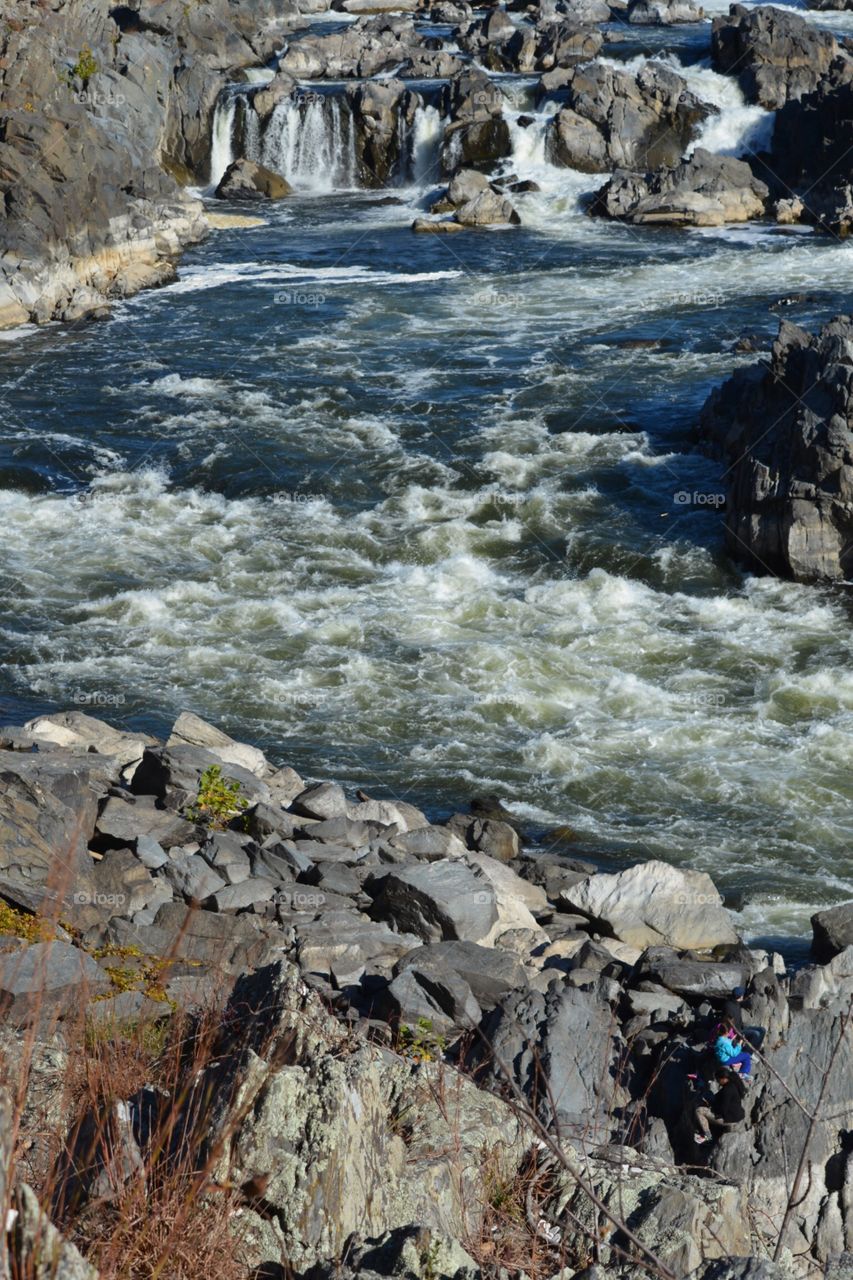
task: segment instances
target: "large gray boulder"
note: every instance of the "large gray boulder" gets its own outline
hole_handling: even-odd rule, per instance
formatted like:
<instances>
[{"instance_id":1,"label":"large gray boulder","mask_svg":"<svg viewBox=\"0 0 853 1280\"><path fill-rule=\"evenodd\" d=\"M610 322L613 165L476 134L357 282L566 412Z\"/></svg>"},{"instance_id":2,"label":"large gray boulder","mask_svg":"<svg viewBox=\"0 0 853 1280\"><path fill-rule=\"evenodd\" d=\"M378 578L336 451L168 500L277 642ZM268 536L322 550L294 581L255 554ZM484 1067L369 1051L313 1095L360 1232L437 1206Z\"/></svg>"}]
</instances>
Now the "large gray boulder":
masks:
<instances>
[{"instance_id":1,"label":"large gray boulder","mask_svg":"<svg viewBox=\"0 0 853 1280\"><path fill-rule=\"evenodd\" d=\"M113 758L120 764L124 780L129 781L147 745L157 745L157 740L150 735L117 729L105 722L78 710L71 710L38 717L24 725L23 730L38 741L49 742L61 747L96 752Z\"/></svg>"},{"instance_id":2,"label":"large gray boulder","mask_svg":"<svg viewBox=\"0 0 853 1280\"><path fill-rule=\"evenodd\" d=\"M202 774L212 767L220 769L223 779L240 784L240 797L250 803L254 802L271 803L272 795L269 786L246 768L233 764L224 765L220 758L208 749L190 745L179 744L174 746L147 748L133 778L132 789L135 795L153 796L168 809L175 811L185 810L196 803Z\"/></svg>"},{"instance_id":3,"label":"large gray boulder","mask_svg":"<svg viewBox=\"0 0 853 1280\"><path fill-rule=\"evenodd\" d=\"M86 1001L110 992L109 978L90 955L69 943L58 940L32 944L15 951L0 954L0 1015L16 1025L34 1018L59 1019L79 1016Z\"/></svg>"},{"instance_id":4,"label":"large gray boulder","mask_svg":"<svg viewBox=\"0 0 853 1280\"><path fill-rule=\"evenodd\" d=\"M281 963L238 981L226 1014L232 1048L202 1073L196 1084L199 1128L216 1160L213 1174L218 1182L244 1185L252 1179L263 1179L263 1217L248 1215L247 1264L278 1263L283 1251L298 1271L341 1255L355 1232L364 1239L415 1223L458 1240L482 1228L488 1171L484 1166L483 1151L512 1175L524 1151L519 1124L510 1107L439 1064L407 1061L375 1046L353 1040L306 988L294 967ZM448 1107L452 1113L452 1141L448 1141Z\"/></svg>"},{"instance_id":5,"label":"large gray boulder","mask_svg":"<svg viewBox=\"0 0 853 1280\"><path fill-rule=\"evenodd\" d=\"M830 961L847 947L853 946L853 902L847 902L814 914L811 918L813 933L812 949L816 959L822 963Z\"/></svg>"},{"instance_id":6,"label":"large gray boulder","mask_svg":"<svg viewBox=\"0 0 853 1280\"><path fill-rule=\"evenodd\" d=\"M431 863L397 869L379 879L371 912L375 919L390 922L399 930L416 934L426 942L454 939L477 942L486 937L498 919L495 890L484 875L457 861L442 859ZM368 883L368 891L374 892Z\"/></svg>"},{"instance_id":7,"label":"large gray boulder","mask_svg":"<svg viewBox=\"0 0 853 1280\"><path fill-rule=\"evenodd\" d=\"M702 448L726 463L726 534L729 551L752 569L802 581L845 580L853 571L853 474L850 463L853 436L850 425L853 400L853 319L838 316L813 336L783 320L768 361L741 368L705 401L697 433Z\"/></svg>"},{"instance_id":8,"label":"large gray boulder","mask_svg":"<svg viewBox=\"0 0 853 1280\"><path fill-rule=\"evenodd\" d=\"M548 152L552 162L585 172L602 173L617 167L650 170L660 165L676 165L699 125L712 111L689 91L685 80L670 69L650 61L634 74L600 62L583 65L568 73L564 81L565 106L555 115L548 134Z\"/></svg>"},{"instance_id":9,"label":"large gray boulder","mask_svg":"<svg viewBox=\"0 0 853 1280\"><path fill-rule=\"evenodd\" d=\"M619 171L596 194L591 210L595 214L639 225L717 226L759 218L764 214L769 196L769 186L756 178L745 161L712 153L697 147L690 158L674 168L664 168L648 174Z\"/></svg>"},{"instance_id":10,"label":"large gray boulder","mask_svg":"<svg viewBox=\"0 0 853 1280\"><path fill-rule=\"evenodd\" d=\"M425 966L434 964L449 968L463 978L481 1007L492 1008L512 992L525 989L528 985L528 978L524 967L516 957L507 952L485 947L466 941L447 941L419 947L407 953L395 966L395 975L411 969L423 970Z\"/></svg>"},{"instance_id":11,"label":"large gray boulder","mask_svg":"<svg viewBox=\"0 0 853 1280\"><path fill-rule=\"evenodd\" d=\"M348 88L346 98L352 118L355 142L356 160L360 184L369 188L385 187L396 172L403 172L407 158L400 144L413 122L417 108L422 104L420 96L412 92L398 79L381 81L370 81Z\"/></svg>"},{"instance_id":12,"label":"large gray boulder","mask_svg":"<svg viewBox=\"0 0 853 1280\"><path fill-rule=\"evenodd\" d=\"M616 1124L615 1111L629 1097L620 1079L620 1063L624 1047L609 1008L597 993L553 986L545 993L526 989L508 996L482 1020L481 1035L472 1045L465 1061L481 1081L500 1091L519 1094L544 1122L555 1125L563 1138L586 1131L592 1141L608 1141Z\"/></svg>"},{"instance_id":13,"label":"large gray boulder","mask_svg":"<svg viewBox=\"0 0 853 1280\"><path fill-rule=\"evenodd\" d=\"M849 64L849 59L830 32L817 27L790 9L771 5L763 5L752 8L733 3L728 14L713 19L711 41L712 65L719 72L736 75L748 100L772 110L813 91L835 62Z\"/></svg>"},{"instance_id":14,"label":"large gray boulder","mask_svg":"<svg viewBox=\"0 0 853 1280\"><path fill-rule=\"evenodd\" d=\"M561 892L561 903L589 919L598 929L624 942L641 948L661 944L689 950L711 949L715 946L740 942L721 897L708 874L680 869L658 861L650 861L616 874L595 874Z\"/></svg>"},{"instance_id":15,"label":"large gray boulder","mask_svg":"<svg viewBox=\"0 0 853 1280\"><path fill-rule=\"evenodd\" d=\"M193 713L184 711L179 715L166 742L167 747L186 745L205 748L225 765L238 765L261 778L273 773L262 751L255 747L236 741L224 732Z\"/></svg>"},{"instance_id":16,"label":"large gray boulder","mask_svg":"<svg viewBox=\"0 0 853 1280\"><path fill-rule=\"evenodd\" d=\"M118 778L118 765L112 758L93 755L76 756L60 751L34 755L0 750L0 885L4 896L31 911L43 905L48 914L52 904L64 906L67 915L73 915L75 906L85 905L93 892L92 861L87 848L95 829L99 803Z\"/></svg>"}]
</instances>

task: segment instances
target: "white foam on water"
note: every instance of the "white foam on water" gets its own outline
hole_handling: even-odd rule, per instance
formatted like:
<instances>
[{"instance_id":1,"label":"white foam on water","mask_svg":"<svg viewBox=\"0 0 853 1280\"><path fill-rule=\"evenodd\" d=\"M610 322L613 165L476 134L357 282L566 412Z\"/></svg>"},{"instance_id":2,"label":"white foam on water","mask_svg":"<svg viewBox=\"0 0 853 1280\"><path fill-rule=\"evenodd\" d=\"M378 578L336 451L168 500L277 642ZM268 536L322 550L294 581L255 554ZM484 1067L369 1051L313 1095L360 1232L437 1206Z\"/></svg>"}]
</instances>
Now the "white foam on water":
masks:
<instances>
[{"instance_id":1,"label":"white foam on water","mask_svg":"<svg viewBox=\"0 0 853 1280\"><path fill-rule=\"evenodd\" d=\"M275 283L307 285L314 284L363 284L371 285L411 284L456 278L461 272L454 269L426 272L385 272L359 265L328 268L300 268L289 264L265 265L254 262L245 262L183 267L178 281L158 291L158 295L196 292L240 283L255 284Z\"/></svg>"}]
</instances>

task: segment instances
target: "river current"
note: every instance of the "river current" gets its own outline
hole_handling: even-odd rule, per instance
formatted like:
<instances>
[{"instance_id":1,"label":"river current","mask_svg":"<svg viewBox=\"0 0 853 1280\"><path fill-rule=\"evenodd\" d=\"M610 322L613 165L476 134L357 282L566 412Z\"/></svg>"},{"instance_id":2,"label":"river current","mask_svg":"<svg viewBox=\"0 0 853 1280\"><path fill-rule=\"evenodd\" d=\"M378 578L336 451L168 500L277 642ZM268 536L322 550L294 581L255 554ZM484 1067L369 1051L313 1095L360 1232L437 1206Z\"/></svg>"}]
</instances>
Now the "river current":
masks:
<instances>
[{"instance_id":1,"label":"river current","mask_svg":"<svg viewBox=\"0 0 853 1280\"><path fill-rule=\"evenodd\" d=\"M120 305L106 322L16 332L0 349L0 516L3 532L0 705L6 723L73 706L114 722L161 732L187 707L303 771L417 802L439 817L483 793L497 793L533 830L569 828L562 849L616 866L652 856L707 871L740 908L736 920L751 939L805 939L814 909L853 896L851 743L853 683L849 593L745 575L723 554L720 468L689 449L705 395L750 355L735 351L740 338L765 351L782 316L810 328L848 308L853 248L802 230L759 226L691 232L637 229L589 219L582 202L604 179L551 168L543 159L544 116L532 129L513 126L512 172L542 188L519 201L521 228L418 237L409 228L439 180L429 151L435 121L421 120L417 168L402 185L380 193L337 188L328 164L312 168L289 141L296 195L261 210L265 226L219 231L182 261L178 283ZM736 154L766 138L773 121L707 68L708 23L665 31L638 30L605 53L624 62L660 55L684 71L693 90L719 106L700 143ZM505 78L510 118L524 110L530 83ZM815 15L815 20L845 32L853 15Z\"/></svg>"}]
</instances>

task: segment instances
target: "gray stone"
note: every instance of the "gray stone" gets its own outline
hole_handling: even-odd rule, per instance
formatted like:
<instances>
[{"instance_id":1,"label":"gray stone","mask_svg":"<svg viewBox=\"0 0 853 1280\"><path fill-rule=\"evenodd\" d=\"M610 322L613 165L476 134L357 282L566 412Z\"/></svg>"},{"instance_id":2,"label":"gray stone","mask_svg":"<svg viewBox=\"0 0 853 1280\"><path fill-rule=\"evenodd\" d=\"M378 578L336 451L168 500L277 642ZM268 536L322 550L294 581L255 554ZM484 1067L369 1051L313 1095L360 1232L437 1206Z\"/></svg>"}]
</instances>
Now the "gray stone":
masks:
<instances>
[{"instance_id":1,"label":"gray stone","mask_svg":"<svg viewBox=\"0 0 853 1280\"><path fill-rule=\"evenodd\" d=\"M136 841L135 848L137 857L142 864L151 870L157 870L163 866L169 861L168 856L158 841L149 835L138 835Z\"/></svg>"},{"instance_id":2,"label":"gray stone","mask_svg":"<svg viewBox=\"0 0 853 1280\"><path fill-rule=\"evenodd\" d=\"M465 941L449 941L422 946L404 956L396 965L396 974L413 967L419 970L432 963L453 971L462 977L480 1006L484 1008L495 1007L509 992L525 989L528 984L527 974L522 964L508 952L484 947Z\"/></svg>"},{"instance_id":3,"label":"gray stone","mask_svg":"<svg viewBox=\"0 0 853 1280\"><path fill-rule=\"evenodd\" d=\"M259 777L264 777L271 771L264 755L259 749L236 741L222 731L189 712L182 712L175 722L166 746L188 745L205 748L224 764L240 766Z\"/></svg>"},{"instance_id":4,"label":"gray stone","mask_svg":"<svg viewBox=\"0 0 853 1280\"><path fill-rule=\"evenodd\" d=\"M168 809L158 808L154 798L147 796L121 798L113 797L108 798L97 820L97 829L103 847L133 846L141 835L155 841L165 850L194 839L195 826Z\"/></svg>"},{"instance_id":5,"label":"gray stone","mask_svg":"<svg viewBox=\"0 0 853 1280\"><path fill-rule=\"evenodd\" d=\"M277 888L276 883L256 877L252 877L233 884L229 884L213 892L208 899L208 905L217 912L234 912L255 909L264 903L271 901Z\"/></svg>"},{"instance_id":6,"label":"gray stone","mask_svg":"<svg viewBox=\"0 0 853 1280\"><path fill-rule=\"evenodd\" d=\"M67 943L58 940L30 945L10 954L0 954L0 1008L4 1017L16 1023L35 1015L60 1019L79 1016L86 1001L109 991L109 981L91 956Z\"/></svg>"},{"instance_id":7,"label":"gray stone","mask_svg":"<svg viewBox=\"0 0 853 1280\"><path fill-rule=\"evenodd\" d=\"M94 890L94 906L107 917L118 915L129 917L146 908L159 898L158 886L150 872L129 849L109 851L93 868Z\"/></svg>"},{"instance_id":8,"label":"gray stone","mask_svg":"<svg viewBox=\"0 0 853 1280\"><path fill-rule=\"evenodd\" d=\"M496 1088L517 1087L546 1123L557 1123L563 1136L586 1131L603 1141L616 1125L615 1110L628 1099L624 1085L619 1082L617 1066L625 1049L610 1010L595 993L551 986L545 994L530 990L511 994L483 1019L482 1036L472 1046L465 1061Z\"/></svg>"},{"instance_id":9,"label":"gray stone","mask_svg":"<svg viewBox=\"0 0 853 1280\"><path fill-rule=\"evenodd\" d=\"M393 1025L415 1027L424 1021L428 1022L431 1030L441 1034L461 1029L472 1029L479 1024L482 1012L469 986L459 973L436 958L420 957L398 972L382 994L381 1006L385 1016Z\"/></svg>"},{"instance_id":10,"label":"gray stone","mask_svg":"<svg viewBox=\"0 0 853 1280\"><path fill-rule=\"evenodd\" d=\"M665 168L646 174L619 170L596 194L591 209L593 213L639 225L716 226L758 218L764 214L769 197L768 186L755 177L747 162L727 156L720 156L697 147L689 159L673 168Z\"/></svg>"},{"instance_id":11,"label":"gray stone","mask_svg":"<svg viewBox=\"0 0 853 1280\"><path fill-rule=\"evenodd\" d=\"M291 810L294 814L320 820L347 817L347 800L342 787L334 783L320 783L307 788L292 801Z\"/></svg>"},{"instance_id":12,"label":"gray stone","mask_svg":"<svg viewBox=\"0 0 853 1280\"><path fill-rule=\"evenodd\" d=\"M394 836L389 842L393 848L411 857L426 861L433 861L445 858L455 858L464 855L466 847L458 837L444 827L428 826Z\"/></svg>"},{"instance_id":13,"label":"gray stone","mask_svg":"<svg viewBox=\"0 0 853 1280\"><path fill-rule=\"evenodd\" d=\"M822 963L827 963L847 947L853 946L853 902L848 902L814 914L811 919L813 934L812 949L816 959Z\"/></svg>"},{"instance_id":14,"label":"gray stone","mask_svg":"<svg viewBox=\"0 0 853 1280\"><path fill-rule=\"evenodd\" d=\"M271 797L269 787L252 773L238 765L224 765L220 759L207 749L188 745L178 745L171 747L147 748L133 778L132 789L137 796L153 796L171 810L180 811L194 805L197 800L200 780L203 773L212 767L220 768L223 779L240 784L240 797L251 803L256 802L270 803Z\"/></svg>"},{"instance_id":15,"label":"gray stone","mask_svg":"<svg viewBox=\"0 0 853 1280\"><path fill-rule=\"evenodd\" d=\"M95 826L98 804L117 777L117 767L112 760L92 755L77 757L54 751L45 755L25 755L4 751L0 753L0 875L5 896L31 909L43 902L62 904L66 917L74 912L74 893L92 891L92 862L87 847Z\"/></svg>"},{"instance_id":16,"label":"gray stone","mask_svg":"<svg viewBox=\"0 0 853 1280\"><path fill-rule=\"evenodd\" d=\"M225 880L221 877L198 855L176 855L162 870L162 875L176 891L184 897L187 902L202 902L228 887Z\"/></svg>"},{"instance_id":17,"label":"gray stone","mask_svg":"<svg viewBox=\"0 0 853 1280\"><path fill-rule=\"evenodd\" d=\"M225 879L228 884L235 885L244 881L251 875L252 867L250 856L245 846L249 843L246 836L230 831L211 833L200 850L201 855L216 873Z\"/></svg>"},{"instance_id":18,"label":"gray stone","mask_svg":"<svg viewBox=\"0 0 853 1280\"><path fill-rule=\"evenodd\" d=\"M681 870L658 861L651 861L616 874L597 874L561 892L561 902L586 916L596 926L620 940L639 947L662 943L691 950L706 949L722 944L738 943L739 939L710 877L703 873Z\"/></svg>"},{"instance_id":19,"label":"gray stone","mask_svg":"<svg viewBox=\"0 0 853 1280\"><path fill-rule=\"evenodd\" d=\"M240 158L229 165L214 194L218 199L237 201L279 200L293 193L291 186L281 175L274 172L263 165L245 158Z\"/></svg>"},{"instance_id":20,"label":"gray stone","mask_svg":"<svg viewBox=\"0 0 853 1280\"><path fill-rule=\"evenodd\" d=\"M548 153L554 163L591 173L621 168L644 171L677 164L710 109L688 90L685 80L669 69L650 60L636 74L595 62L572 70L562 79L566 105L555 116L548 135Z\"/></svg>"},{"instance_id":21,"label":"gray stone","mask_svg":"<svg viewBox=\"0 0 853 1280\"><path fill-rule=\"evenodd\" d=\"M751 8L735 3L727 14L713 18L711 39L712 66L719 72L736 75L748 101L757 102L769 109L774 109L813 91L838 59L849 62L831 32L815 27L798 13L768 5Z\"/></svg>"},{"instance_id":22,"label":"gray stone","mask_svg":"<svg viewBox=\"0 0 853 1280\"><path fill-rule=\"evenodd\" d=\"M15 1198L16 1220L10 1242L14 1274L27 1277L31 1280L98 1280L98 1272L85 1260L76 1247L62 1236L41 1207L37 1196L29 1186L22 1183Z\"/></svg>"},{"instance_id":23,"label":"gray stone","mask_svg":"<svg viewBox=\"0 0 853 1280\"><path fill-rule=\"evenodd\" d=\"M399 929L415 933L426 942L453 939L477 941L486 936L498 919L495 891L487 880L459 862L445 859L435 862L394 870L382 877L371 913L378 920L387 920ZM368 891L373 892L368 881Z\"/></svg>"}]
</instances>

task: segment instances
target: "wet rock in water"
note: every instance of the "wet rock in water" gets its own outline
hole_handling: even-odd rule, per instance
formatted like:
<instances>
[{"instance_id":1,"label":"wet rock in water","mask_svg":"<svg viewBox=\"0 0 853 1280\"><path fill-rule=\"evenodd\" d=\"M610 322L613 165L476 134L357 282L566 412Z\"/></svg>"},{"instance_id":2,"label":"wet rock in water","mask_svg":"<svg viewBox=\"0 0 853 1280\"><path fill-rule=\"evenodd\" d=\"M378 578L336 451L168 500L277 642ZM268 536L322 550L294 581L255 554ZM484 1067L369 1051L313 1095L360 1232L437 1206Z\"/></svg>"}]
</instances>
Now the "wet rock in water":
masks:
<instances>
[{"instance_id":1,"label":"wet rock in water","mask_svg":"<svg viewBox=\"0 0 853 1280\"><path fill-rule=\"evenodd\" d=\"M548 130L547 147L551 162L587 172L605 172L616 167L648 170L660 165L676 165L697 127L713 110L690 93L683 78L666 68L648 61L636 75L598 62L568 72L563 80L567 103L556 115Z\"/></svg>"},{"instance_id":2,"label":"wet rock in water","mask_svg":"<svg viewBox=\"0 0 853 1280\"><path fill-rule=\"evenodd\" d=\"M759 218L765 211L769 193L768 187L754 176L748 164L743 161L710 153L697 147L691 157L673 169L663 169L647 175L620 171L596 194L591 207L592 213L640 225L653 224L680 226L717 226Z\"/></svg>"},{"instance_id":3,"label":"wet rock in water","mask_svg":"<svg viewBox=\"0 0 853 1280\"><path fill-rule=\"evenodd\" d=\"M750 10L739 4L733 4L728 15L717 16L713 21L711 39L712 65L717 72L735 75L748 101L758 103L768 109L774 109L814 91L836 62L834 70L849 77L853 69L853 63L830 32L817 28L795 12L766 4Z\"/></svg>"},{"instance_id":4,"label":"wet rock in water","mask_svg":"<svg viewBox=\"0 0 853 1280\"><path fill-rule=\"evenodd\" d=\"M277 106L298 91L298 81L286 72L279 70L270 82L257 89L250 97L250 105L262 123L266 123Z\"/></svg>"},{"instance_id":5,"label":"wet rock in water","mask_svg":"<svg viewBox=\"0 0 853 1280\"><path fill-rule=\"evenodd\" d=\"M556 67L570 67L593 58L599 53L604 41L601 32L583 21L561 18L557 14L533 27L517 27L503 10L494 10L478 22L472 24L457 36L460 46L475 57L478 62L495 71L530 73L536 71L546 71Z\"/></svg>"},{"instance_id":6,"label":"wet rock in water","mask_svg":"<svg viewBox=\"0 0 853 1280\"><path fill-rule=\"evenodd\" d=\"M847 580L853 572L853 475L849 461L853 440L849 423L853 398L853 319L838 316L814 336L783 320L767 366L764 361L739 370L709 397L701 413L697 435L702 448L726 462L726 535L729 552L758 572L770 572L801 581Z\"/></svg>"},{"instance_id":7,"label":"wet rock in water","mask_svg":"<svg viewBox=\"0 0 853 1280\"><path fill-rule=\"evenodd\" d=\"M509 200L491 190L483 192L457 207L455 215L457 220L461 225L470 227L504 225L519 225L521 218Z\"/></svg>"},{"instance_id":8,"label":"wet rock in water","mask_svg":"<svg viewBox=\"0 0 853 1280\"><path fill-rule=\"evenodd\" d=\"M589 918L600 930L634 946L645 947L661 943L690 950L707 949L726 943L737 943L739 939L712 881L705 873L681 870L658 861L650 861L616 874L597 873L562 891L560 897L565 905Z\"/></svg>"},{"instance_id":9,"label":"wet rock in water","mask_svg":"<svg viewBox=\"0 0 853 1280\"><path fill-rule=\"evenodd\" d=\"M705 15L702 7L693 3L692 0L631 0L627 12L627 21L634 25L671 25L681 23L690 23L702 21Z\"/></svg>"},{"instance_id":10,"label":"wet rock in water","mask_svg":"<svg viewBox=\"0 0 853 1280\"><path fill-rule=\"evenodd\" d=\"M829 961L846 948L853 945L853 902L848 902L814 914L811 918L813 933L812 951L816 959L822 963Z\"/></svg>"},{"instance_id":11,"label":"wet rock in water","mask_svg":"<svg viewBox=\"0 0 853 1280\"><path fill-rule=\"evenodd\" d=\"M262 165L242 157L231 164L216 189L215 194L219 199L240 200L281 199L292 193L292 189L285 179Z\"/></svg>"},{"instance_id":12,"label":"wet rock in water","mask_svg":"<svg viewBox=\"0 0 853 1280\"><path fill-rule=\"evenodd\" d=\"M418 218L412 223L412 230L417 233L438 234L450 234L461 232L465 229L460 223L449 219L440 219Z\"/></svg>"},{"instance_id":13,"label":"wet rock in water","mask_svg":"<svg viewBox=\"0 0 853 1280\"><path fill-rule=\"evenodd\" d=\"M360 182L366 187L384 187L405 158L401 153L401 137L412 124L421 98L407 89L399 79L383 81L372 81L347 88L347 100L351 108L355 137L356 157Z\"/></svg>"}]
</instances>

